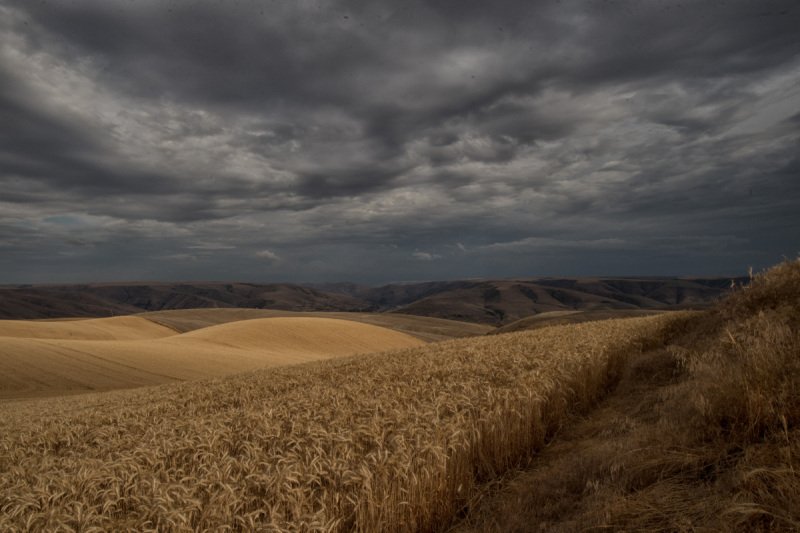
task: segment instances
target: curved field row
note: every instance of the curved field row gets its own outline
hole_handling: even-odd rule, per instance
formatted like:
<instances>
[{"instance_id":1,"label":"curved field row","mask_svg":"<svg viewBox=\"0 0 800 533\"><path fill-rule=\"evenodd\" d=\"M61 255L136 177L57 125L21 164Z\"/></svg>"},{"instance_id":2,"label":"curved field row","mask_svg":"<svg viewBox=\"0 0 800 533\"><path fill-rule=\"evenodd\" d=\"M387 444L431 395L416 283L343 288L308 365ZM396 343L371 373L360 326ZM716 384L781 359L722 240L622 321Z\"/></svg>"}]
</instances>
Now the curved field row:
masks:
<instances>
[{"instance_id":1,"label":"curved field row","mask_svg":"<svg viewBox=\"0 0 800 533\"><path fill-rule=\"evenodd\" d=\"M241 321L205 328L184 334L139 340L84 340L8 337L0 339L0 398L49 395L92 390L106 390L218 376L266 367L300 363L328 358L417 346L424 342L405 334L376 326L350 321L333 319L285 317Z\"/></svg>"}]
</instances>

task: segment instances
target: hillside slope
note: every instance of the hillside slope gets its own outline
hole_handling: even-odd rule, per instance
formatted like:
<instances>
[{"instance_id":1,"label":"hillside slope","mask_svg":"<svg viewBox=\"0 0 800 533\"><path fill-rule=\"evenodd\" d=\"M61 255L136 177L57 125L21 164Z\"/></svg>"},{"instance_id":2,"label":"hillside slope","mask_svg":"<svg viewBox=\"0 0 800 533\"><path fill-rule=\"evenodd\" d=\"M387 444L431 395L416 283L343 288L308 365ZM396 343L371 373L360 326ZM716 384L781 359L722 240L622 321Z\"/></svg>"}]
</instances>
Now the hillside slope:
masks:
<instances>
[{"instance_id":1,"label":"hillside slope","mask_svg":"<svg viewBox=\"0 0 800 533\"><path fill-rule=\"evenodd\" d=\"M345 320L292 317L245 320L209 327L179 335L169 329L140 318L132 317L125 320L137 320L168 332L169 336L142 338L135 340L92 340L69 338L40 338L0 337L0 398L14 398L28 396L47 396L96 390L107 390L218 376L266 367L300 363L327 358L416 346L423 343L419 339L386 328ZM74 333L82 321L62 323L74 326L68 333Z\"/></svg>"},{"instance_id":2,"label":"hillside slope","mask_svg":"<svg viewBox=\"0 0 800 533\"><path fill-rule=\"evenodd\" d=\"M368 304L346 295L320 291L312 288L289 284L207 283L109 283L105 284L22 286L12 286L0 287L0 318L23 319L66 317L99 317L168 309L211 308L268 308L301 311L365 311Z\"/></svg>"},{"instance_id":3,"label":"hillside slope","mask_svg":"<svg viewBox=\"0 0 800 533\"><path fill-rule=\"evenodd\" d=\"M660 309L599 309L593 310L550 311L523 318L494 329L490 334L498 334L530 330L551 326L575 324L592 321L625 318L642 317L667 312Z\"/></svg>"},{"instance_id":4,"label":"hillside slope","mask_svg":"<svg viewBox=\"0 0 800 533\"><path fill-rule=\"evenodd\" d=\"M277 317L306 317L335 318L371 324L403 332L429 342L457 338L487 334L495 329L492 326L466 322L394 313L318 312L301 312L259 309L220 308L211 309L170 310L143 313L136 316L161 324L181 333L214 325L247 319Z\"/></svg>"},{"instance_id":5,"label":"hillside slope","mask_svg":"<svg viewBox=\"0 0 800 533\"><path fill-rule=\"evenodd\" d=\"M676 279L550 279L461 282L452 286L415 300L395 310L399 312L497 325L505 325L528 316L558 311L616 311L705 308L720 298L730 288L731 280Z\"/></svg>"},{"instance_id":6,"label":"hillside slope","mask_svg":"<svg viewBox=\"0 0 800 533\"><path fill-rule=\"evenodd\" d=\"M104 284L0 287L0 318L23 319L66 317L92 317L176 309L205 308L242 308L308 312L315 311L344 312L390 312L496 325L507 324L521 318L545 312L584 310L676 309L706 307L730 289L732 279L634 278L541 279L456 281L392 284L379 287L364 287L352 284L325 284L309 287L292 284L213 283L108 283Z\"/></svg>"},{"instance_id":7,"label":"hillside slope","mask_svg":"<svg viewBox=\"0 0 800 533\"><path fill-rule=\"evenodd\" d=\"M103 340L133 340L159 338L174 335L175 330L142 317L132 316L94 319L52 321L0 320L0 339L7 337L33 338L38 339Z\"/></svg>"},{"instance_id":8,"label":"hillside slope","mask_svg":"<svg viewBox=\"0 0 800 533\"><path fill-rule=\"evenodd\" d=\"M583 531L598 528L613 531L800 531L800 475L796 470L800 457L800 261L786 262L755 278L749 287L734 294L715 309L684 323L679 334L663 348L630 359L618 389L595 411L576 419L526 468L487 488L452 531L459 533L518 533L544 529L555 532Z\"/></svg>"}]
</instances>

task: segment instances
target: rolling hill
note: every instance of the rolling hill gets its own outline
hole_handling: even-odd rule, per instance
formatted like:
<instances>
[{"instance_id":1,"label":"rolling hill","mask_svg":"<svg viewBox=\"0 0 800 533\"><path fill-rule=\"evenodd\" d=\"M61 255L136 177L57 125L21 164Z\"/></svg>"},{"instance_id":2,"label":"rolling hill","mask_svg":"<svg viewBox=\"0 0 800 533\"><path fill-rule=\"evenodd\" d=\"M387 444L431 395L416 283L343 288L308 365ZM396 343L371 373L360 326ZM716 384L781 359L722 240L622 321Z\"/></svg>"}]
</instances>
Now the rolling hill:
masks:
<instances>
[{"instance_id":1,"label":"rolling hill","mask_svg":"<svg viewBox=\"0 0 800 533\"><path fill-rule=\"evenodd\" d=\"M300 311L364 311L368 305L348 295L324 292L313 288L290 284L205 283L101 283L97 284L69 285L10 286L0 287L0 318L17 319L30 319L64 317L95 317L132 314L141 312L168 309L216 308L267 308Z\"/></svg>"},{"instance_id":2,"label":"rolling hill","mask_svg":"<svg viewBox=\"0 0 800 533\"><path fill-rule=\"evenodd\" d=\"M356 321L383 327L406 333L428 342L486 334L494 330L492 326L467 322L395 313L320 312L302 312L260 309L232 308L169 310L140 313L138 317L145 318L181 333L214 325L243 320L258 318L285 317L307 317L334 318Z\"/></svg>"},{"instance_id":3,"label":"rolling hill","mask_svg":"<svg viewBox=\"0 0 800 533\"><path fill-rule=\"evenodd\" d=\"M208 327L181 334L140 317L125 317L123 325L118 318L61 322L32 322L26 326L16 323L0 322L0 339L0 398L49 395L115 389L218 376L266 367L300 363L327 358L416 346L424 343L415 337L386 328L348 320L311 317L283 317L242 320Z\"/></svg>"},{"instance_id":4,"label":"rolling hill","mask_svg":"<svg viewBox=\"0 0 800 533\"><path fill-rule=\"evenodd\" d=\"M415 299L397 309L404 313L491 324L501 326L528 316L557 311L579 311L655 309L686 309L707 307L727 291L731 284L731 279L598 279L549 279L484 281L449 283L442 286L429 287L431 294Z\"/></svg>"},{"instance_id":5,"label":"rolling hill","mask_svg":"<svg viewBox=\"0 0 800 533\"><path fill-rule=\"evenodd\" d=\"M86 319L46 321L10 320L0 320L0 339L7 337L15 337L41 339L90 340L134 340L166 337L176 334L173 329L139 316L123 316L97 319Z\"/></svg>"},{"instance_id":6,"label":"rolling hill","mask_svg":"<svg viewBox=\"0 0 800 533\"><path fill-rule=\"evenodd\" d=\"M367 287L346 283L305 286L292 284L214 283L120 283L73 285L8 286L0 287L0 319L31 319L65 317L97 317L176 309L205 308L239 308L302 311L397 313L496 325L504 325L528 316L555 311L575 311L702 308L708 306L729 290L732 282L742 283L744 279L716 278L587 278L576 279L533 278L514 280L477 280L391 284L378 287Z\"/></svg>"},{"instance_id":7,"label":"rolling hill","mask_svg":"<svg viewBox=\"0 0 800 533\"><path fill-rule=\"evenodd\" d=\"M611 309L601 309L597 310L550 311L523 318L496 328L489 333L498 334L537 329L550 326L576 324L585 322L624 318L642 317L667 312L666 310L638 309L617 310Z\"/></svg>"}]
</instances>

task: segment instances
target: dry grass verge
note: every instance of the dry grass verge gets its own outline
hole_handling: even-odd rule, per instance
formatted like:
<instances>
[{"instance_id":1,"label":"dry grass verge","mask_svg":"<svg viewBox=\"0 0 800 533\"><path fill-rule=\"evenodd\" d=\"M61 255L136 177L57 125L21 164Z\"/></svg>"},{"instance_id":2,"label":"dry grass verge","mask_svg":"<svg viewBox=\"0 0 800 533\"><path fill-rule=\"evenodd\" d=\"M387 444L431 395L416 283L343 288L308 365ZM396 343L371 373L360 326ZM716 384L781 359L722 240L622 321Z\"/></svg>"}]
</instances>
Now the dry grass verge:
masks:
<instances>
[{"instance_id":1,"label":"dry grass verge","mask_svg":"<svg viewBox=\"0 0 800 533\"><path fill-rule=\"evenodd\" d=\"M532 468L511 477L471 511L455 531L649 531L800 531L800 265L800 261L786 262L754 278L748 288L741 289L714 309L686 320L684 333L675 335L668 347L631 359L619 388L602 407L583 420L578 420L533 462Z\"/></svg>"}]
</instances>

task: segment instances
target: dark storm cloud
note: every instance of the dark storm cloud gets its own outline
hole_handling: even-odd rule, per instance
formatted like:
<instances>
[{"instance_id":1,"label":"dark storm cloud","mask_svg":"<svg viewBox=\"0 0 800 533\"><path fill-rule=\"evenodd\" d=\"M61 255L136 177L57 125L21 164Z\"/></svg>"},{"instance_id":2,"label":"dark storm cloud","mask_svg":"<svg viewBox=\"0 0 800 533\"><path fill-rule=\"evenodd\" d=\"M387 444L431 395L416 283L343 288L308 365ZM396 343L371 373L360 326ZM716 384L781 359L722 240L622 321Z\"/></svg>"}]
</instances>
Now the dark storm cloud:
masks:
<instances>
[{"instance_id":1,"label":"dark storm cloud","mask_svg":"<svg viewBox=\"0 0 800 533\"><path fill-rule=\"evenodd\" d=\"M714 273L767 264L794 253L800 222L791 200L800 196L796 150L799 141L800 9L789 0L702 2L589 1L269 2L121 1L19 2L0 5L0 244L3 281L99 276L119 277L349 279L372 281L403 278L522 275L540 273Z\"/></svg>"}]
</instances>

